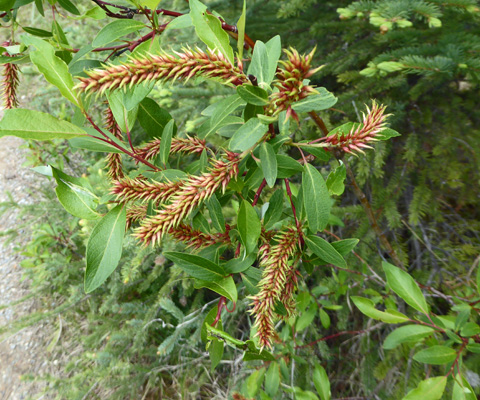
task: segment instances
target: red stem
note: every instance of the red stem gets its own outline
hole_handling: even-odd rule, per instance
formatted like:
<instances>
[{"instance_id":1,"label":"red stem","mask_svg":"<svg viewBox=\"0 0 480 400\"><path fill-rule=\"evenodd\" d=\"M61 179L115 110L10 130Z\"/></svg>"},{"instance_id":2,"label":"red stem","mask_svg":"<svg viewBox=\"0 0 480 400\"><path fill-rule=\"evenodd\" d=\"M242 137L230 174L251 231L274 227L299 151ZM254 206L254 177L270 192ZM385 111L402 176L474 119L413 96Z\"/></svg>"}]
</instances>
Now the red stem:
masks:
<instances>
[{"instance_id":1,"label":"red stem","mask_svg":"<svg viewBox=\"0 0 480 400\"><path fill-rule=\"evenodd\" d=\"M260 197L261 193L266 185L266 179L263 179L263 180L258 189L255 195L254 199L252 203L252 206L255 206L257 203Z\"/></svg>"},{"instance_id":2,"label":"red stem","mask_svg":"<svg viewBox=\"0 0 480 400\"><path fill-rule=\"evenodd\" d=\"M104 139L90 135L87 136L94 137L107 143L113 146L131 157L153 169L155 171L160 171L160 169L141 157L129 151L110 139L95 123L90 116L85 113L85 116L90 123L94 128L97 131L106 139Z\"/></svg>"}]
</instances>

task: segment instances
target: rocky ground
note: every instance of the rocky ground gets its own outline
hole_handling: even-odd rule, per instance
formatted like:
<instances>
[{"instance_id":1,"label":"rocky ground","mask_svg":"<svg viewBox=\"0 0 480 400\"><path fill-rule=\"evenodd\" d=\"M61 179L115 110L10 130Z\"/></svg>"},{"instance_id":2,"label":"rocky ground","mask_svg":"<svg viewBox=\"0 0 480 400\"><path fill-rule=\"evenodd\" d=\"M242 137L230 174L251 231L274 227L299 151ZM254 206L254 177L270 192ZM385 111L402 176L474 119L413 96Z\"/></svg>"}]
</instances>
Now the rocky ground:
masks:
<instances>
[{"instance_id":1,"label":"rocky ground","mask_svg":"<svg viewBox=\"0 0 480 400\"><path fill-rule=\"evenodd\" d=\"M36 325L22 330L16 333L0 336L0 400L17 400L31 398L40 398L40 385L22 379L22 375L35 374L43 369L47 364L47 357L44 344L50 334L47 327L42 325ZM34 300L29 300L12 307L1 309L2 307L18 300L28 294L28 282L22 281L22 271L20 266L21 256L15 251L18 246L28 240L28 230L22 227L26 222L19 217L19 208L11 204L6 204L7 209L0 217L0 232L4 233L15 229L18 235L10 242L8 234L0 236L0 327L7 325L17 318L32 311L35 306ZM12 201L21 205L30 204L35 201L35 193L34 183L36 179L33 172L20 165L25 161L23 152L20 147L23 141L13 137L2 137L0 141L0 204Z\"/></svg>"}]
</instances>

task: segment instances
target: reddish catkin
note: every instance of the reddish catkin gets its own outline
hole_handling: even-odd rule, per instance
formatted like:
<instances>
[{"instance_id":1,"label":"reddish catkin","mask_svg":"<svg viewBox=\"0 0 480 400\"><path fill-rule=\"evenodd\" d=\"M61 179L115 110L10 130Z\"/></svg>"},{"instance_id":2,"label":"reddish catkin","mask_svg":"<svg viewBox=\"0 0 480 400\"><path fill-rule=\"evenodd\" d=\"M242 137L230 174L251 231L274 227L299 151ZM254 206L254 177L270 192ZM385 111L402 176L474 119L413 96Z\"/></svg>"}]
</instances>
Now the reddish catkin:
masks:
<instances>
[{"instance_id":1,"label":"reddish catkin","mask_svg":"<svg viewBox=\"0 0 480 400\"><path fill-rule=\"evenodd\" d=\"M133 224L138 221L146 217L148 205L144 204L146 205L134 205L130 206L127 208L126 217L126 227L127 229Z\"/></svg>"},{"instance_id":2,"label":"reddish catkin","mask_svg":"<svg viewBox=\"0 0 480 400\"><path fill-rule=\"evenodd\" d=\"M172 237L178 241L183 241L188 247L198 250L196 249L206 248L218 244L223 244L227 245L231 244L231 240L229 235L228 230L222 233L210 234L204 233L198 230L195 230L191 227L185 224L181 224L174 228L170 228L168 232Z\"/></svg>"},{"instance_id":3,"label":"reddish catkin","mask_svg":"<svg viewBox=\"0 0 480 400\"><path fill-rule=\"evenodd\" d=\"M277 69L276 79L272 85L279 90L270 96L271 102L267 108L266 113L270 115L275 115L282 111L287 110L287 119L291 116L298 121L298 117L296 113L292 108L292 104L309 96L317 92L313 86L303 84L304 80L308 78L318 71L321 67L315 69L311 69L311 63L315 49L307 55L300 55L295 49L285 50L288 58L288 61L280 61L282 68Z\"/></svg>"},{"instance_id":4,"label":"reddish catkin","mask_svg":"<svg viewBox=\"0 0 480 400\"><path fill-rule=\"evenodd\" d=\"M149 182L147 179L140 176L141 177L133 178L126 177L120 180L114 181L111 189L111 193L116 195L118 201L126 202L129 201L152 201L157 204L167 200L180 189L183 184L183 181L166 182Z\"/></svg>"},{"instance_id":5,"label":"reddish catkin","mask_svg":"<svg viewBox=\"0 0 480 400\"><path fill-rule=\"evenodd\" d=\"M177 227L195 208L210 197L220 188L224 191L230 180L238 175L239 154L228 152L226 154L227 161L216 160L210 168L208 172L198 176L192 176L185 180L182 185L174 195L170 197L170 203L166 205L158 211L156 215L147 218L142 222L140 227L136 229L134 235L145 243L154 245L159 243L163 235L167 233L169 229Z\"/></svg>"},{"instance_id":6,"label":"reddish catkin","mask_svg":"<svg viewBox=\"0 0 480 400\"><path fill-rule=\"evenodd\" d=\"M252 297L252 308L250 311L255 317L255 324L260 347L271 347L271 342L275 335L274 325L275 319L275 304L283 299L283 302L289 304L287 299L282 296L288 282L292 268L290 260L298 248L298 229L291 228L275 235L274 240L275 244L271 246L267 257L262 257L260 265L264 267L262 278L258 285L260 289L258 293Z\"/></svg>"},{"instance_id":7,"label":"reddish catkin","mask_svg":"<svg viewBox=\"0 0 480 400\"><path fill-rule=\"evenodd\" d=\"M109 153L106 158L107 174L112 180L118 180L124 177L124 174L122 168L123 163L122 162L121 154L115 153ZM117 139L122 139L122 134L120 129L114 118L113 113L109 107L104 111L104 124L106 129L114 135Z\"/></svg>"},{"instance_id":8,"label":"reddish catkin","mask_svg":"<svg viewBox=\"0 0 480 400\"><path fill-rule=\"evenodd\" d=\"M5 63L2 73L2 92L4 107L5 109L9 109L16 108L18 105L17 90L19 82L19 69L17 65L12 63ZM4 56L10 57L9 53L5 53Z\"/></svg>"},{"instance_id":9,"label":"reddish catkin","mask_svg":"<svg viewBox=\"0 0 480 400\"><path fill-rule=\"evenodd\" d=\"M384 114L386 107L373 102L371 110L367 107L367 115L363 114L363 123L361 124L354 125L348 134L330 135L318 139L319 142L325 142L325 149L339 149L349 153L354 153L359 152L363 154L365 148L372 149L367 143L378 141L378 134L386 128L385 124L389 114Z\"/></svg>"},{"instance_id":10,"label":"reddish catkin","mask_svg":"<svg viewBox=\"0 0 480 400\"><path fill-rule=\"evenodd\" d=\"M172 138L170 150L171 154L180 152L194 154L198 154L207 148L206 141L195 137L189 137L185 138ZM136 153L145 160L149 160L156 157L159 153L160 149L161 139L155 139L138 148Z\"/></svg>"},{"instance_id":11,"label":"reddish catkin","mask_svg":"<svg viewBox=\"0 0 480 400\"><path fill-rule=\"evenodd\" d=\"M206 52L198 48L194 49L187 48L182 51L171 54L163 52L157 55L143 55L131 58L128 62L118 65L109 65L102 69L97 69L86 72L88 77L79 77L80 83L75 87L82 91L91 93L96 92L102 93L108 90L113 90L145 82L175 80L179 79L187 81L191 78L197 76L215 79L224 84L236 86L248 82L248 78L243 72L240 62L237 68L219 52L210 50Z\"/></svg>"}]
</instances>

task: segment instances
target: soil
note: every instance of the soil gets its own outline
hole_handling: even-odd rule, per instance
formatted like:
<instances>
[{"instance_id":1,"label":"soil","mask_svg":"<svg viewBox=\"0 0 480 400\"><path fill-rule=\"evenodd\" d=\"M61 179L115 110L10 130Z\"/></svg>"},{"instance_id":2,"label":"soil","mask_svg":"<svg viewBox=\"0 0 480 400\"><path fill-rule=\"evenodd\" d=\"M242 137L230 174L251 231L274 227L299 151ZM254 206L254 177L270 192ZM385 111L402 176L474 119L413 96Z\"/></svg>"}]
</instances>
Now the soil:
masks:
<instances>
[{"instance_id":1,"label":"soil","mask_svg":"<svg viewBox=\"0 0 480 400\"><path fill-rule=\"evenodd\" d=\"M42 324L38 324L15 333L10 333L0 337L0 400L16 400L33 398L37 399L41 398L41 384L32 381L22 380L22 376L29 374L35 375L49 365L44 344L51 334L48 327ZM17 235L12 239L7 235L0 235L0 327L10 324L16 319L31 312L36 307L33 299L2 309L2 307L18 300L28 294L28 282L22 280L21 256L16 250L22 244L28 242L29 231L21 226L26 222L19 214L19 208L9 204L6 211L0 216L0 234L10 231L16 231ZM0 210L2 202L14 202L20 204L32 204L35 200L35 190L34 183L37 179L32 171L21 166L25 160L21 147L23 140L12 137L2 137L0 141Z\"/></svg>"}]
</instances>

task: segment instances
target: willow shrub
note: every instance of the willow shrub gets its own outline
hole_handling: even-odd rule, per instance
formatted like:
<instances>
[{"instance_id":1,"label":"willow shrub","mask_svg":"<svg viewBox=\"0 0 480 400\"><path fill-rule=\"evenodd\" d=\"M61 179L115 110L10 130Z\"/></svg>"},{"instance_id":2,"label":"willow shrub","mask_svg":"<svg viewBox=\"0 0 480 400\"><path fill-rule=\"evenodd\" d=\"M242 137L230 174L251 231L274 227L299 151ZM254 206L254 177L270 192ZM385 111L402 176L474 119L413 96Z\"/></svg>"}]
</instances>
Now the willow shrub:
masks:
<instances>
[{"instance_id":1,"label":"willow shrub","mask_svg":"<svg viewBox=\"0 0 480 400\"><path fill-rule=\"evenodd\" d=\"M195 289L205 288L218 295L218 302L205 318L202 334L214 368L223 357L225 344L242 351L244 361L260 362L260 368L250 377L243 394L235 393L233 398L276 398L287 363L295 363L290 352L302 345L294 335L307 327L318 315L325 329L331 326L327 311L344 307L344 288L334 296L339 305L319 299L323 293L308 289L308 276L319 271L346 271L377 282L386 294L369 298L351 295L351 300L365 316L391 324L404 324L385 338L384 349L391 350L405 343L423 343L413 357L418 362L436 366L404 399L440 399L449 380L454 399L474 399L474 392L462 374L462 357L466 351L479 352L480 327L469 318L474 303L455 302L456 317L433 315L419 286L403 267L387 239L375 225L374 213L366 213L393 265L383 261L386 282L366 264L363 272L349 270L345 257L355 249L358 239L336 237L326 228L342 223L331 212L332 206L344 193L346 175L350 176L356 194L368 212L370 204L356 184L347 162L350 155L361 157L376 143L399 135L387 126L386 108L373 101L366 109L361 122L346 123L328 132L317 112L331 109L338 99L325 88L312 86L309 79L321 67L311 66L314 51L301 55L293 48L282 50L279 35L266 42L253 42L246 33L245 8L236 25L230 25L197 0L191 0L186 14L157 8L157 1L141 1L129 7L96 0L96 6L82 14L70 0L51 5L55 16L70 13L80 18L115 19L99 30L91 44L72 49L57 17L50 31L24 26L24 34L3 44L5 114L0 123L0 136L12 135L29 140L68 139L71 147L106 153L105 168L111 191L98 194L86 178L73 177L50 165L35 170L55 180L58 200L71 215L96 222L86 247L84 291L90 293L104 284L120 262L125 234L133 235L141 246L154 246L160 254L165 236L178 242L177 251L163 251L163 256L184 272L184 279L194 280ZM230 94L203 110L203 121L190 136L149 94L155 86L173 83L200 85L210 79L230 89ZM74 111L70 122L39 111L19 108L16 93L20 69L31 62L51 85L56 87ZM253 322L249 338L242 340L222 329L222 312L231 312L238 302L248 303ZM281 385L282 392L295 392L296 398L331 399L329 376L320 362L311 371L317 395L308 389ZM186 29L193 26L202 45L174 50L160 48L158 37L168 29ZM15 16L25 2L2 2L3 18L15 31L20 29ZM301 123L308 115L318 126L317 139L302 139ZM409 307L402 313L390 291L402 298ZM137 120L144 134L140 142L133 128ZM89 56L93 53L107 54L103 64ZM39 14L45 15L42 0L34 1ZM104 118L101 122L94 110L104 107ZM382 311L374 306L383 302L386 308ZM236 52L231 45L231 37L237 42Z\"/></svg>"}]
</instances>

